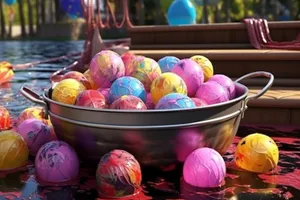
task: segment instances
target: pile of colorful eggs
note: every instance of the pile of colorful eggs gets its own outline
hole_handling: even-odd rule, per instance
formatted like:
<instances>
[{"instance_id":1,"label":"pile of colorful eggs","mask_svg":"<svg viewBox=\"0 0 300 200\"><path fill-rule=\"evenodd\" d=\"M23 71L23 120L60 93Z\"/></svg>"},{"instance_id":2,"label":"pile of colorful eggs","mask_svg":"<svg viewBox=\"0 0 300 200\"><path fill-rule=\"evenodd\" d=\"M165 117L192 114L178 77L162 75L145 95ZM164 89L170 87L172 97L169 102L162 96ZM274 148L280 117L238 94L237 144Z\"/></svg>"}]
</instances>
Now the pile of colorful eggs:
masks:
<instances>
[{"instance_id":1,"label":"pile of colorful eggs","mask_svg":"<svg viewBox=\"0 0 300 200\"><path fill-rule=\"evenodd\" d=\"M180 59L170 56L166 56L157 62L152 59L127 53L121 56L111 51L101 51L92 60L89 68L84 74L74 71L66 73L61 81L53 85L52 99L62 103L79 106L101 109L125 109L136 110L159 109L185 109L205 106L228 101L236 97L235 85L231 79L224 75L214 75L212 63L203 56L194 56L188 59ZM9 113L5 108L0 106L0 171L12 170L26 165L29 155L34 157L37 178L43 182L58 183L69 181L76 178L79 172L79 160L75 151L70 145L57 139L50 121L43 118L41 107L32 107L25 110L18 117L16 127L12 127ZM135 194L141 190L142 174L140 165L133 155L123 150L114 150L101 157L96 172L99 193L107 197L122 197ZM223 184L226 174L226 165L221 155L213 149L205 147L197 149L181 160L184 164L183 171L183 178L186 183L195 187L217 187ZM277 144L268 136L261 134L252 134L240 140L234 155L236 166L247 171L258 173L264 173L274 169L277 165L279 156Z\"/></svg>"},{"instance_id":2,"label":"pile of colorful eggs","mask_svg":"<svg viewBox=\"0 0 300 200\"><path fill-rule=\"evenodd\" d=\"M134 55L130 53L126 53L121 56L114 52L109 50L104 50L95 55L90 64L89 68L84 74L72 71L67 73L63 76L63 80L57 83L53 86L52 99L59 102L72 105L96 108L101 109L107 108L114 109L140 110L153 109L180 109L200 107L228 101L235 98L236 94L234 82L225 75L218 74L214 75L213 66L209 59L203 56L197 55L190 58L180 60L176 57L170 56L163 57L157 62L150 58Z\"/></svg>"}]
</instances>

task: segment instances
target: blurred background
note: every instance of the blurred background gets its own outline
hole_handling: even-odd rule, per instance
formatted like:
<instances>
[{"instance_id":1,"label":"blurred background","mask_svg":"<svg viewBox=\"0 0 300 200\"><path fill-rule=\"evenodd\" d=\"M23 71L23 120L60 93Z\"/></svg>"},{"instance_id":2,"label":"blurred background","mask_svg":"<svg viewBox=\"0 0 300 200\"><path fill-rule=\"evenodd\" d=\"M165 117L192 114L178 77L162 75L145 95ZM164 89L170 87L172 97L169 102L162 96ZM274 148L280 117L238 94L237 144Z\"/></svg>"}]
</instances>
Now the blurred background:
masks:
<instances>
[{"instance_id":1,"label":"blurred background","mask_svg":"<svg viewBox=\"0 0 300 200\"><path fill-rule=\"evenodd\" d=\"M84 21L79 7L80 1L72 0L0 0L0 39L4 40L11 39L32 39L73 40L84 39ZM191 0L196 7L197 13L197 23L211 23L240 22L243 18L250 17L260 17L265 18L271 21L277 21L300 20L300 0ZM129 0L128 6L131 20L134 25L163 25L167 24L166 14L173 0ZM109 3L119 23L123 19L122 0L102 0L99 2L95 1L95 7L98 5L102 12L102 17L105 21L106 8ZM100 31L103 38L107 39L127 37L126 27L118 29L112 26L108 29ZM78 6L74 6L73 12L68 13L64 7L69 6L70 2L74 4L77 2Z\"/></svg>"}]
</instances>

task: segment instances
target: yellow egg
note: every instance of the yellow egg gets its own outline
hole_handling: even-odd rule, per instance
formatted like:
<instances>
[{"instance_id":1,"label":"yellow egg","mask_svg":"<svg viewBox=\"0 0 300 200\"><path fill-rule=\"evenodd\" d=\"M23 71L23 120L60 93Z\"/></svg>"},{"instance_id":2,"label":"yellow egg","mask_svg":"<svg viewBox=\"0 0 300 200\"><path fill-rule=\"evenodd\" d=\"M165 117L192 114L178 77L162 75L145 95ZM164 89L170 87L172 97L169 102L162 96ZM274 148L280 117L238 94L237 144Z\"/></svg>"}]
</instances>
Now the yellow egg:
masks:
<instances>
[{"instance_id":1,"label":"yellow egg","mask_svg":"<svg viewBox=\"0 0 300 200\"><path fill-rule=\"evenodd\" d=\"M95 83L92 79L90 74L90 70L86 70L83 75L84 75L89 82L91 86L91 88L95 90L98 89L97 85Z\"/></svg>"},{"instance_id":2,"label":"yellow egg","mask_svg":"<svg viewBox=\"0 0 300 200\"><path fill-rule=\"evenodd\" d=\"M38 106L33 106L35 107L29 107L22 111L18 117L17 122L18 125L22 123L24 121L28 119L32 119L32 118L40 120L44 122L45 124L50 125L51 125L51 123L50 119L46 120L43 115L43 108Z\"/></svg>"},{"instance_id":3,"label":"yellow egg","mask_svg":"<svg viewBox=\"0 0 300 200\"><path fill-rule=\"evenodd\" d=\"M214 69L212 64L210 60L204 56L199 55L195 55L190 58L191 59L198 63L202 68L204 73L204 80L205 82L214 75Z\"/></svg>"},{"instance_id":4,"label":"yellow egg","mask_svg":"<svg viewBox=\"0 0 300 200\"><path fill-rule=\"evenodd\" d=\"M9 131L4 131L0 132L0 170L11 170L20 167L24 166L27 163L28 159L29 152L28 147L26 143L22 137L17 133L11 130L7 130Z\"/></svg>"},{"instance_id":5,"label":"yellow egg","mask_svg":"<svg viewBox=\"0 0 300 200\"><path fill-rule=\"evenodd\" d=\"M62 103L74 105L75 102L78 95L82 92L86 90L86 89L83 84L78 81L74 79L65 79L61 81L54 87L52 94L52 99L55 101L61 102Z\"/></svg>"},{"instance_id":6,"label":"yellow egg","mask_svg":"<svg viewBox=\"0 0 300 200\"><path fill-rule=\"evenodd\" d=\"M187 95L187 87L185 83L181 77L176 74L169 72L162 74L153 81L151 87L151 94L154 105L155 104L164 96L170 93L178 93L182 94Z\"/></svg>"},{"instance_id":7,"label":"yellow egg","mask_svg":"<svg viewBox=\"0 0 300 200\"><path fill-rule=\"evenodd\" d=\"M254 133L249 135L244 138L238 143L237 148L235 154L235 162L237 166L245 170L252 172L261 173L265 173L269 171L274 169L277 165L279 160L279 151L277 146L273 139L263 134L258 133Z\"/></svg>"}]
</instances>

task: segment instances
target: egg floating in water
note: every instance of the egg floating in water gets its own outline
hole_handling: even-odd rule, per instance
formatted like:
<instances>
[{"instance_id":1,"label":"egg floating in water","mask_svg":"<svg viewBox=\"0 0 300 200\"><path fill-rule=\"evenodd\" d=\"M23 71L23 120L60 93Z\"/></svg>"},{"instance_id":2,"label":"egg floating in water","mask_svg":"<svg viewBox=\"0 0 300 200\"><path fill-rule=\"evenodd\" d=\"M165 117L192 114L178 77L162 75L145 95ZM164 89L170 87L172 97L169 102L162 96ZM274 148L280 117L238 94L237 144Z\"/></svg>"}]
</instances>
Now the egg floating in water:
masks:
<instances>
[{"instance_id":1,"label":"egg floating in water","mask_svg":"<svg viewBox=\"0 0 300 200\"><path fill-rule=\"evenodd\" d=\"M279 151L277 146L273 139L263 134L255 133L247 136L240 140L237 146L235 153L235 162L238 167L247 171L258 173L265 173L275 169L278 163L279 159Z\"/></svg>"},{"instance_id":2,"label":"egg floating in water","mask_svg":"<svg viewBox=\"0 0 300 200\"><path fill-rule=\"evenodd\" d=\"M50 127L49 127L41 121L37 119L27 119L20 124L17 129L17 133L19 133L24 139L28 146L30 154L34 157L38 151L42 146L43 145L51 140L51 131Z\"/></svg>"},{"instance_id":3,"label":"egg floating in water","mask_svg":"<svg viewBox=\"0 0 300 200\"><path fill-rule=\"evenodd\" d=\"M225 161L219 153L213 149L205 147L196 150L191 153L186 159L184 163L183 170L183 177L185 182L195 187L206 188L216 187L221 185L225 178L226 174L226 168Z\"/></svg>"},{"instance_id":4,"label":"egg floating in water","mask_svg":"<svg viewBox=\"0 0 300 200\"><path fill-rule=\"evenodd\" d=\"M0 106L0 131L2 130L6 130L10 128L11 126L11 122L10 115L9 111L5 108L6 107Z\"/></svg>"},{"instance_id":5,"label":"egg floating in water","mask_svg":"<svg viewBox=\"0 0 300 200\"><path fill-rule=\"evenodd\" d=\"M43 145L39 150L35 158L35 165L36 173L39 179L45 182L55 183L59 183L69 181L73 179L78 175L79 169L79 161L76 153L72 147L66 143L62 141L52 141Z\"/></svg>"},{"instance_id":6,"label":"egg floating in water","mask_svg":"<svg viewBox=\"0 0 300 200\"><path fill-rule=\"evenodd\" d=\"M113 150L102 157L98 165L96 172L97 186L98 192L106 197L115 198L119 198L135 194L139 192L141 186L142 176L141 169L140 165L133 155L123 150Z\"/></svg>"},{"instance_id":7,"label":"egg floating in water","mask_svg":"<svg viewBox=\"0 0 300 200\"><path fill-rule=\"evenodd\" d=\"M176 64L180 61L180 59L174 56L166 56L162 58L158 61L158 63L161 69L162 73L169 72L171 72L173 68L175 65Z\"/></svg>"},{"instance_id":8,"label":"egg floating in water","mask_svg":"<svg viewBox=\"0 0 300 200\"><path fill-rule=\"evenodd\" d=\"M91 77L95 83L98 87L98 88L103 87L110 87L113 82L114 81L119 78L125 75L125 67L123 62L120 56L116 53L110 50L103 50L94 56L90 64L90 73Z\"/></svg>"},{"instance_id":9,"label":"egg floating in water","mask_svg":"<svg viewBox=\"0 0 300 200\"><path fill-rule=\"evenodd\" d=\"M122 96L127 95L132 95L137 97L141 99L145 102L146 100L146 91L143 84L136 78L127 76L125 76L120 78L119 78L113 82L109 92L109 102L113 102Z\"/></svg>"},{"instance_id":10,"label":"egg floating in water","mask_svg":"<svg viewBox=\"0 0 300 200\"><path fill-rule=\"evenodd\" d=\"M102 108L107 108L106 101L105 97L98 91L96 90L86 90L82 92L77 96L75 103L75 105L84 107L95 108L104 109Z\"/></svg>"},{"instance_id":11,"label":"egg floating in water","mask_svg":"<svg viewBox=\"0 0 300 200\"><path fill-rule=\"evenodd\" d=\"M0 134L0 171L4 171L13 170L21 167L26 165L28 161L29 152L28 147L25 141L22 137L22 136L12 130L7 130L5 131L1 131Z\"/></svg>"},{"instance_id":12,"label":"egg floating in water","mask_svg":"<svg viewBox=\"0 0 300 200\"><path fill-rule=\"evenodd\" d=\"M143 101L139 98L135 96L131 95L124 95L126 96L122 96L113 102L110 107L112 109L130 110L147 110L147 107Z\"/></svg>"}]
</instances>

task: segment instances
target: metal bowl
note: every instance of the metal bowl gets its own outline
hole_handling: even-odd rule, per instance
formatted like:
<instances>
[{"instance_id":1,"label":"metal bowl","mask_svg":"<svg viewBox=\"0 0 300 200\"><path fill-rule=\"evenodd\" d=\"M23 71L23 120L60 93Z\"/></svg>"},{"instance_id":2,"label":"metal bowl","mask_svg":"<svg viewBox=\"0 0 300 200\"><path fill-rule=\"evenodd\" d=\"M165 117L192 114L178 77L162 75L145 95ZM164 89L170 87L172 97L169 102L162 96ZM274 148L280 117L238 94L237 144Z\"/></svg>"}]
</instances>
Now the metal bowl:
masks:
<instances>
[{"instance_id":1,"label":"metal bowl","mask_svg":"<svg viewBox=\"0 0 300 200\"><path fill-rule=\"evenodd\" d=\"M266 72L255 72L246 75L235 81L235 85L237 93L237 98L226 102L199 108L176 110L155 110L137 111L102 109L96 109L81 107L60 103L52 100L51 95L52 89L45 90L42 96L35 93L28 88L22 87L21 92L24 96L33 102L43 106L45 118L49 116L59 139L67 142L75 148L80 156L89 160L99 161L103 155L114 149L123 149L133 154L142 165L159 166L183 162L190 152L196 149L204 146L213 148L223 155L226 152L236 134L237 130L247 108L247 102L252 99L258 98L264 94L272 85L275 77L270 73ZM238 82L245 79L254 77L265 77L269 79L267 85L257 94L253 96L248 96L248 88Z\"/></svg>"}]
</instances>

